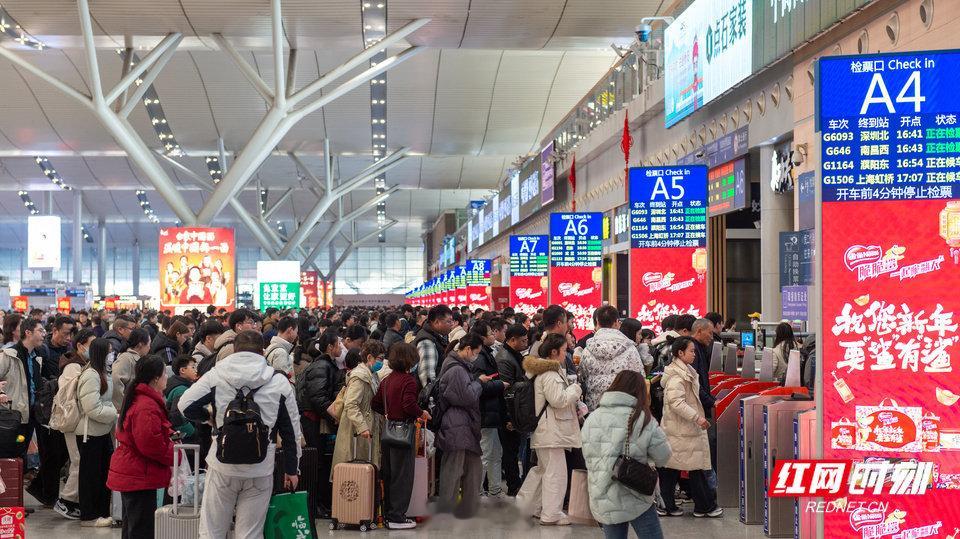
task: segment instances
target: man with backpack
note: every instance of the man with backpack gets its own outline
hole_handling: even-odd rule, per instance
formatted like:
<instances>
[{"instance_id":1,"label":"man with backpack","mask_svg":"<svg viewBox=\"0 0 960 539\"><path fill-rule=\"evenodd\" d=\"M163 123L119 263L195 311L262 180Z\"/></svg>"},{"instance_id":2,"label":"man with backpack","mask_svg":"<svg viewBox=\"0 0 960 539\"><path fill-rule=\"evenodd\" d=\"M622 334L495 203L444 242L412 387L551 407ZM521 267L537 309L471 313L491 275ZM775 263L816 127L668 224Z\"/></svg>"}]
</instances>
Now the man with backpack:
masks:
<instances>
[{"instance_id":1,"label":"man with backpack","mask_svg":"<svg viewBox=\"0 0 960 539\"><path fill-rule=\"evenodd\" d=\"M201 326L197 342L193 350L191 355L198 365L205 357L213 355L215 348L215 342L225 331L224 327L217 319L213 319L206 322Z\"/></svg>"},{"instance_id":2,"label":"man with backpack","mask_svg":"<svg viewBox=\"0 0 960 539\"><path fill-rule=\"evenodd\" d=\"M439 372L447 345L447 336L453 328L453 313L447 305L436 305L429 310L425 324L418 333L413 343L417 349L420 360L417 367L417 371L422 387L426 387L431 382L438 377Z\"/></svg>"},{"instance_id":3,"label":"man with backpack","mask_svg":"<svg viewBox=\"0 0 960 539\"><path fill-rule=\"evenodd\" d=\"M235 335L232 345L234 352L216 365L183 393L177 407L188 420L208 421L207 405L213 404L216 415L214 422L217 435L206 459L207 466L206 487L203 494L200 529L200 538L221 538L226 536L236 515L234 533L237 538L255 537L262 534L272 492L276 445L271 441L272 432L278 432L284 448L297 448L297 451L282 451L285 488L296 488L298 481L299 441L302 436L294 391L287 378L270 367L264 358L262 336L254 331L242 331Z\"/></svg>"},{"instance_id":4,"label":"man with backpack","mask_svg":"<svg viewBox=\"0 0 960 539\"><path fill-rule=\"evenodd\" d=\"M285 372L289 377L293 370L293 362L291 353L298 336L298 320L290 316L286 316L279 319L275 324L275 333L270 342L265 352L265 356L268 363L272 368Z\"/></svg>"}]
</instances>

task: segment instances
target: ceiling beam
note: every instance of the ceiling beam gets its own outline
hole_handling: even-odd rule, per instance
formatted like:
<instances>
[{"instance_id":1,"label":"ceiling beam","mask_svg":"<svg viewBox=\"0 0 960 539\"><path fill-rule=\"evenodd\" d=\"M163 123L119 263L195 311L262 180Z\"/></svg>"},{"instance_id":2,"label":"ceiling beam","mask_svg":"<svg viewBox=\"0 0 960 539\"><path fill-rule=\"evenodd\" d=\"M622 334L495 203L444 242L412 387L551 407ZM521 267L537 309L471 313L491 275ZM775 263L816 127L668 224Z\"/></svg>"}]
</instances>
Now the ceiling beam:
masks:
<instances>
[{"instance_id":1,"label":"ceiling beam","mask_svg":"<svg viewBox=\"0 0 960 539\"><path fill-rule=\"evenodd\" d=\"M313 262L320 251L330 243L345 225L350 223L375 207L380 202L385 200L398 189L394 186L383 193L374 197L363 204L346 215L340 214L340 218L335 220L333 224L321 238L317 244L308 254L304 262L306 264Z\"/></svg>"}]
</instances>

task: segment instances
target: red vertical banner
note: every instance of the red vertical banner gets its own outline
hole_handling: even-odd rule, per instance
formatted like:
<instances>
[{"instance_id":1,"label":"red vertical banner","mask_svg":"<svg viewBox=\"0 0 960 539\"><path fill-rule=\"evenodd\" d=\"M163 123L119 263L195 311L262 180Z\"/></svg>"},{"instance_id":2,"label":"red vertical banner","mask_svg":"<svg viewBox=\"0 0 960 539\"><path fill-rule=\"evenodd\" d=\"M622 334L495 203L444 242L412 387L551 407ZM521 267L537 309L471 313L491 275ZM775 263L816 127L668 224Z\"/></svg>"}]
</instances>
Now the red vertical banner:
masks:
<instances>
[{"instance_id":1,"label":"red vertical banner","mask_svg":"<svg viewBox=\"0 0 960 539\"><path fill-rule=\"evenodd\" d=\"M505 308L510 306L510 287L497 286L499 287L491 287L491 297L493 305L493 309L497 311L501 311Z\"/></svg>"},{"instance_id":2,"label":"red vertical banner","mask_svg":"<svg viewBox=\"0 0 960 539\"><path fill-rule=\"evenodd\" d=\"M875 462L916 461L933 464L932 474L921 479L928 490L922 495L892 495L889 485L899 478L881 478L879 493L870 488L847 497L850 504L875 503L877 508L864 514L826 513L824 528L825 537L956 537L960 528L960 389L960 330L960 199L960 128L956 125L960 107L955 97L960 80L960 52L940 52L819 58L818 119L821 138L821 193L822 335L817 356L823 377L822 406L823 458Z\"/></svg>"},{"instance_id":3,"label":"red vertical banner","mask_svg":"<svg viewBox=\"0 0 960 539\"><path fill-rule=\"evenodd\" d=\"M111 311L117 311L117 296L110 296L105 298L104 299L104 309Z\"/></svg>"},{"instance_id":4,"label":"red vertical banner","mask_svg":"<svg viewBox=\"0 0 960 539\"><path fill-rule=\"evenodd\" d=\"M58 297L57 300L57 311L62 314L69 314L71 309L71 303L69 297Z\"/></svg>"},{"instance_id":5,"label":"red vertical banner","mask_svg":"<svg viewBox=\"0 0 960 539\"><path fill-rule=\"evenodd\" d=\"M548 307L549 239L548 235L511 235L510 240L510 274L509 301L516 311L532 316L537 310Z\"/></svg>"},{"instance_id":6,"label":"red vertical banner","mask_svg":"<svg viewBox=\"0 0 960 539\"><path fill-rule=\"evenodd\" d=\"M659 333L662 321L667 315L688 313L701 317L706 311L707 289L706 277L707 265L706 236L707 196L707 168L700 165L689 166L637 167L629 169L629 199L631 244L630 257L630 312L643 326Z\"/></svg>"},{"instance_id":7,"label":"red vertical banner","mask_svg":"<svg viewBox=\"0 0 960 539\"><path fill-rule=\"evenodd\" d=\"M318 282L319 284L318 272L311 270L301 271L300 285L300 289L305 301L306 308L311 309L317 308L320 303Z\"/></svg>"},{"instance_id":8,"label":"red vertical banner","mask_svg":"<svg viewBox=\"0 0 960 539\"><path fill-rule=\"evenodd\" d=\"M574 315L572 329L575 336L579 339L594 329L593 313L602 301L602 240L603 214L598 212L581 212L579 213L552 213L550 224L550 302L562 306Z\"/></svg>"}]
</instances>

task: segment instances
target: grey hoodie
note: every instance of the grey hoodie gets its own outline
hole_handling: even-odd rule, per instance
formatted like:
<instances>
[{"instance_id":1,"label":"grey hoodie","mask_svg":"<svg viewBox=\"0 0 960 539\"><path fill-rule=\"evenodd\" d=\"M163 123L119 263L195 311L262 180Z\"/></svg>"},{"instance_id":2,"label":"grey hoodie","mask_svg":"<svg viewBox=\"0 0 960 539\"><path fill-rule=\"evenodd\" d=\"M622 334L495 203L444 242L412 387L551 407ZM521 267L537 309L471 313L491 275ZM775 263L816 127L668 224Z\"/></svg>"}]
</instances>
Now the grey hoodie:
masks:
<instances>
[{"instance_id":1,"label":"grey hoodie","mask_svg":"<svg viewBox=\"0 0 960 539\"><path fill-rule=\"evenodd\" d=\"M183 393L178 404L179 409L188 420L207 421L206 405L214 403L216 412L215 423L218 428L222 425L224 412L240 388L260 388L253 397L259 407L262 420L272 430L276 426L285 447L298 447L297 451L284 451L284 472L292 475L296 473L300 450L299 441L302 435L294 390L286 377L279 375L266 362L263 356L250 352L237 352L223 359ZM216 456L217 444L213 443L206 459L207 465L223 475L246 478L257 478L273 475L276 444L270 443L265 459L261 463L240 465L220 463Z\"/></svg>"},{"instance_id":2,"label":"grey hoodie","mask_svg":"<svg viewBox=\"0 0 960 539\"><path fill-rule=\"evenodd\" d=\"M609 388L617 374L624 370L631 370L644 374L644 368L641 358L635 343L617 329L609 328L600 328L592 338L587 341L579 367L579 375L585 389L584 400L590 410L594 410L599 404L601 395Z\"/></svg>"}]
</instances>

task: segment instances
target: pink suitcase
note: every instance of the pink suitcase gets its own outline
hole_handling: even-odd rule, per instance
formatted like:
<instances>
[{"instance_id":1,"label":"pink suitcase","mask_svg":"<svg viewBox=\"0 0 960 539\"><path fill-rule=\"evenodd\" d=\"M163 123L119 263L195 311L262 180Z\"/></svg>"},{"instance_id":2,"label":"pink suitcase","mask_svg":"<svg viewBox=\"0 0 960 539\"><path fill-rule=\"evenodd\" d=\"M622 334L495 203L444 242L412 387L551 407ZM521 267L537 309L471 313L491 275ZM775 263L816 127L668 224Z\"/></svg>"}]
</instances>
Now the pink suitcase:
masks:
<instances>
[{"instance_id":1,"label":"pink suitcase","mask_svg":"<svg viewBox=\"0 0 960 539\"><path fill-rule=\"evenodd\" d=\"M341 529L347 525L359 526L361 533L377 528L377 485L379 480L376 466L372 462L372 444L368 444L369 451L367 461L356 459L356 437L351 442L354 461L337 464L333 470L332 504L330 530Z\"/></svg>"}]
</instances>

